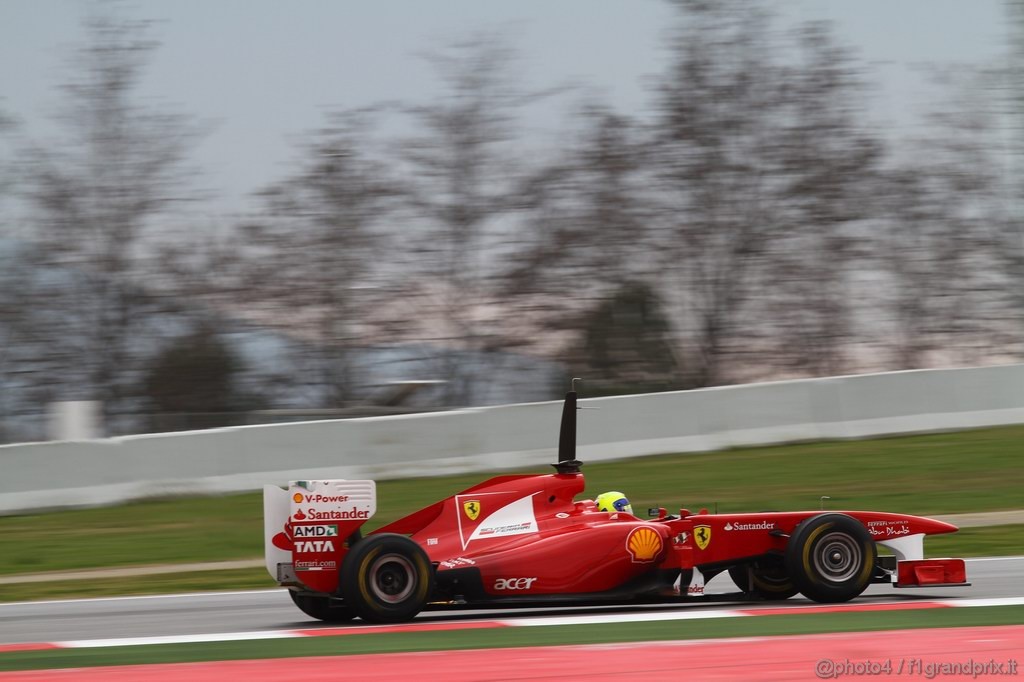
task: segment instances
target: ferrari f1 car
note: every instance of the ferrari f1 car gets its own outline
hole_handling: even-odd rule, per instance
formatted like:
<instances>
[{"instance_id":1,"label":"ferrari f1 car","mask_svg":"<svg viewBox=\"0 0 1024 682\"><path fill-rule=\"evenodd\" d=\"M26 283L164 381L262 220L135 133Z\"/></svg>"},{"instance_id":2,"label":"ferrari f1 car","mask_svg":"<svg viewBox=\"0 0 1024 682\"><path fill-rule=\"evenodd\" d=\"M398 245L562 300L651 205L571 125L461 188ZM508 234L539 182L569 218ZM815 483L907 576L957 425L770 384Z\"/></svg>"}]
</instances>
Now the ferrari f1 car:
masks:
<instances>
[{"instance_id":1,"label":"ferrari f1 car","mask_svg":"<svg viewBox=\"0 0 1024 682\"><path fill-rule=\"evenodd\" d=\"M376 489L373 480L295 481L286 490L272 485L264 488L266 563L271 575L306 615L326 621L401 622L412 618L424 608L468 604L488 607L593 603L631 603L682 600L703 595L705 581L725 570L749 599L784 599L799 593L817 602L843 602L859 596L870 583L889 583L898 588L967 585L963 559L924 559L923 537L957 531L954 525L912 515L863 511L829 512L818 511L712 514L681 509L676 516L658 508L647 521L630 513L600 511L592 500L576 500L586 485L576 456L576 393L572 390L565 398L555 474L496 476L364 535L360 529L376 512ZM895 556L878 557L876 545L887 546Z\"/></svg>"}]
</instances>

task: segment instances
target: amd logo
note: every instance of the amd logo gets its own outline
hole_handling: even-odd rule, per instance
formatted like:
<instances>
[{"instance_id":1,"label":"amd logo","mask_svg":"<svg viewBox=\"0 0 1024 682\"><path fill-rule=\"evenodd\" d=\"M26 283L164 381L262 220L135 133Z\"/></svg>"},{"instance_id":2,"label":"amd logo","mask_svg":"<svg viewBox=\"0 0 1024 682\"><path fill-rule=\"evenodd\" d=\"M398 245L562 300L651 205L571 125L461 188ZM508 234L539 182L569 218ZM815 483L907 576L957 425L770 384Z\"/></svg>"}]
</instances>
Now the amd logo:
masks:
<instances>
[{"instance_id":1,"label":"amd logo","mask_svg":"<svg viewBox=\"0 0 1024 682\"><path fill-rule=\"evenodd\" d=\"M499 578L495 581L494 590L529 590L537 578Z\"/></svg>"}]
</instances>

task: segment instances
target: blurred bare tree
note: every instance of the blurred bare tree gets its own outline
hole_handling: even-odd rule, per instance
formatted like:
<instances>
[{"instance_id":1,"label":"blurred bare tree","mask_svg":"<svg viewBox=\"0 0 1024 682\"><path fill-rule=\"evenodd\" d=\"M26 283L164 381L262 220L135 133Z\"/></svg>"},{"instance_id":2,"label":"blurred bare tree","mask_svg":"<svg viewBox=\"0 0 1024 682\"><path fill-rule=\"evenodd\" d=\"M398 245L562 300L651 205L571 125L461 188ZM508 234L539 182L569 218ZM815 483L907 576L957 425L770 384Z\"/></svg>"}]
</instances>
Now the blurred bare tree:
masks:
<instances>
[{"instance_id":1,"label":"blurred bare tree","mask_svg":"<svg viewBox=\"0 0 1024 682\"><path fill-rule=\"evenodd\" d=\"M765 152L780 159L772 164L781 195L779 200L783 229L770 246L766 283L759 293L760 308L769 314L752 316L771 332L775 355L782 361L772 369L817 376L842 374L857 363L851 356L858 344L867 340L854 316L864 313L856 274L864 269L870 252L865 238L880 210L873 199L883 181L881 170L887 150L884 142L866 122L866 85L849 51L836 44L828 24L812 23L800 27L797 37L798 56L794 65L782 66L785 122L779 130L777 141Z\"/></svg>"},{"instance_id":2,"label":"blurred bare tree","mask_svg":"<svg viewBox=\"0 0 1024 682\"><path fill-rule=\"evenodd\" d=\"M671 66L659 82L652 159L663 195L659 218L663 274L661 282L676 324L688 385L705 386L727 382L726 360L731 348L758 343L756 325L744 326L742 314L763 278L766 252L783 227L783 213L779 205L780 137L786 126L787 84L784 72L774 63L767 27L770 21L762 8L741 2L713 3L679 0L680 19L671 46Z\"/></svg>"},{"instance_id":3,"label":"blurred bare tree","mask_svg":"<svg viewBox=\"0 0 1024 682\"><path fill-rule=\"evenodd\" d=\"M63 106L58 120L65 136L30 148L25 189L34 210L35 238L44 264L61 267L63 275L48 282L47 299L61 310L48 335L60 357L61 396L102 401L108 418L123 406L119 402L135 389L133 367L138 370L134 323L147 298L142 294L147 256L144 240L147 231L159 227L158 220L173 201L183 199L184 155L200 131L183 114L143 104L139 91L148 61L158 44L148 36L148 22L122 18L105 6L85 20L86 41L70 62L72 76L63 89Z\"/></svg>"},{"instance_id":4,"label":"blurred bare tree","mask_svg":"<svg viewBox=\"0 0 1024 682\"><path fill-rule=\"evenodd\" d=\"M869 217L870 197L884 145L861 124L863 87L849 56L834 42L826 25L805 25L794 50L772 28L771 16L760 3L679 1L680 25L672 44L672 66L659 84L652 159L665 203L658 218L662 242L663 292L673 304L688 385L707 386L786 370L816 374L840 371L846 366L844 354L852 341L850 269L857 252L857 224Z\"/></svg>"},{"instance_id":5,"label":"blurred bare tree","mask_svg":"<svg viewBox=\"0 0 1024 682\"><path fill-rule=\"evenodd\" d=\"M25 288L24 272L17 254L13 252L6 202L11 191L14 174L10 166L10 160L5 152L0 154L0 383L5 387L0 392L0 444L7 441L10 426L7 421L14 409L13 395L16 391L14 384L18 363L14 350L20 346L21 329L25 316L22 298ZM4 142L7 134L14 126L13 120L0 109L0 142Z\"/></svg>"},{"instance_id":6,"label":"blurred bare tree","mask_svg":"<svg viewBox=\"0 0 1024 682\"><path fill-rule=\"evenodd\" d=\"M298 170L290 177L261 192L266 208L263 215L243 227L243 244L238 250L241 275L234 283L243 294L247 306L264 306L263 320L278 326L305 330L306 363L312 365L307 375L319 377L327 407L345 407L359 397L357 387L366 383L366 367L360 366L353 353L366 336L364 326L372 303L375 278L379 276L378 262L385 248L390 206L396 193L384 166L367 147L371 112L348 112L333 116L332 124L316 132L304 144Z\"/></svg>"},{"instance_id":7,"label":"blurred bare tree","mask_svg":"<svg viewBox=\"0 0 1024 682\"><path fill-rule=\"evenodd\" d=\"M669 67L655 80L652 112L623 112L586 98L570 119L571 131L543 144L520 127L528 106L556 91L527 92L515 78L516 54L505 36L486 34L426 55L439 80L436 97L396 107L409 118L388 129L390 107L338 114L303 140L297 166L256 196L251 217L225 228L209 218L198 230L178 201L189 198L184 157L201 131L191 120L167 107L144 104L140 89L155 48L147 24L100 12L85 23L87 41L73 61L60 115L61 137L29 147L18 183L31 208L31 239L0 243L0 417L11 395L29 395L35 404L62 399L100 399L109 418L151 400L176 411L192 400L176 382L184 372L225 372L207 386L211 401L228 406L228 376L236 368L233 332L252 324L277 354L245 379L266 397L304 386L310 407L344 407L364 398L360 389L374 382L367 346L401 340L400 362L423 369L420 352L436 366L416 378L445 379L446 406L474 404L491 370L511 349L559 360L603 392L695 387L755 379L981 362L1024 351L1024 143L1022 67L1002 72L1008 110L992 115L987 81L975 76L943 85L955 99L933 110L911 140L882 135L867 119L864 68L822 23L787 34L775 30L769 4L742 0L674 0L678 22L668 46ZM1016 63L1024 61L1024 1L1012 0ZM1015 121L1010 165L1000 123ZM207 364L189 362L190 348L203 351Z\"/></svg>"},{"instance_id":8,"label":"blurred bare tree","mask_svg":"<svg viewBox=\"0 0 1024 682\"><path fill-rule=\"evenodd\" d=\"M1010 161L1002 186L1003 200L1001 204L1005 210L1003 220L995 224L996 232L993 240L998 246L996 250L998 266L1005 276L1014 334L1011 344L1018 358L1024 357L1024 0L1007 0L1006 4L1010 22L1010 48L1009 63L1003 74L1000 102L1004 108L1001 113L1008 119Z\"/></svg>"},{"instance_id":9,"label":"blurred bare tree","mask_svg":"<svg viewBox=\"0 0 1024 682\"><path fill-rule=\"evenodd\" d=\"M556 158L533 169L526 190L528 215L519 234L518 251L506 276L509 305L528 306L545 334L565 339L549 348L571 368L571 374L591 377L588 394L615 393L653 386L662 389L677 387L678 373L673 352L671 329L661 310L662 303L653 283L657 270L651 224L655 216L647 156L647 131L635 121L599 102L588 101L574 113L579 132L569 137Z\"/></svg>"},{"instance_id":10,"label":"blurred bare tree","mask_svg":"<svg viewBox=\"0 0 1024 682\"><path fill-rule=\"evenodd\" d=\"M509 343L497 299L503 231L509 229L508 219L523 206L520 138L515 125L522 108L544 93L524 93L516 86L511 70L515 54L502 36L484 35L426 55L440 80L442 91L433 101L407 107L418 129L411 138L400 140L400 159L406 174L401 186L412 218L398 239L406 258L397 287L398 295L415 304L417 317L433 324L421 332L422 338L448 350L437 355L439 378L446 381L447 405L471 405L479 368L460 353L481 355L504 347Z\"/></svg>"},{"instance_id":11,"label":"blurred bare tree","mask_svg":"<svg viewBox=\"0 0 1024 682\"><path fill-rule=\"evenodd\" d=\"M1001 319L1005 319L1005 280L1000 279L997 264L1007 246L998 233L1006 224L999 192L999 167L991 113L976 105L984 79L972 71L957 79L944 74L950 99L929 112L928 123L903 149L905 156L886 176L888 181L878 194L878 201L886 207L889 219L873 234L879 271L886 274L885 292L878 300L887 308L894 333L890 335L896 366L901 369L977 362L1001 345Z\"/></svg>"},{"instance_id":12,"label":"blurred bare tree","mask_svg":"<svg viewBox=\"0 0 1024 682\"><path fill-rule=\"evenodd\" d=\"M530 213L520 243L521 248L508 274L511 293L531 293L571 285L573 296L585 299L602 296L624 284L651 276L653 265L645 258L652 246L649 226L652 214L645 197L645 137L634 121L600 103L589 102L578 110L574 118L579 130L559 151L562 156L536 169L528 182L526 195Z\"/></svg>"}]
</instances>

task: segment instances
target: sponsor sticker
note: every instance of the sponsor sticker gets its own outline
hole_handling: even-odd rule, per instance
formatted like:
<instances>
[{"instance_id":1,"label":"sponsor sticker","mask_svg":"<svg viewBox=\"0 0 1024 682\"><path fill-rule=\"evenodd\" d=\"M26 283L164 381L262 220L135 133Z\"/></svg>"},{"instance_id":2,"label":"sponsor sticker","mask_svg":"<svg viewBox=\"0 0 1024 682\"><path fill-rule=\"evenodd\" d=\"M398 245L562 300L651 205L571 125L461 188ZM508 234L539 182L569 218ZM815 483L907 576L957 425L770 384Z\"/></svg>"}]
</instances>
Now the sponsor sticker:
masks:
<instances>
[{"instance_id":1,"label":"sponsor sticker","mask_svg":"<svg viewBox=\"0 0 1024 682\"><path fill-rule=\"evenodd\" d=\"M301 508L296 510L292 517L295 521L312 520L316 521L323 520L343 520L366 519L370 518L370 512L353 506L350 510L321 510L311 509L305 514Z\"/></svg>"},{"instance_id":2,"label":"sponsor sticker","mask_svg":"<svg viewBox=\"0 0 1024 682\"><path fill-rule=\"evenodd\" d=\"M536 493L506 502L514 493L489 493L483 492L471 497L456 496L457 510L461 510L457 515L459 534L464 550L472 541L534 533L539 530L533 507L533 498ZM488 507L485 511L481 500L487 501ZM477 514L476 520L470 520L473 513Z\"/></svg>"},{"instance_id":3,"label":"sponsor sticker","mask_svg":"<svg viewBox=\"0 0 1024 682\"><path fill-rule=\"evenodd\" d=\"M513 535L528 532L531 530L534 524L531 521L523 522L498 526L483 526L474 534L482 537L491 535L496 536Z\"/></svg>"},{"instance_id":4,"label":"sponsor sticker","mask_svg":"<svg viewBox=\"0 0 1024 682\"><path fill-rule=\"evenodd\" d=\"M331 552L335 551L335 547L333 541L329 540L295 540L295 553L324 552Z\"/></svg>"},{"instance_id":5,"label":"sponsor sticker","mask_svg":"<svg viewBox=\"0 0 1024 682\"><path fill-rule=\"evenodd\" d=\"M882 520L880 521L869 521L867 524L868 531L874 537L881 537L885 538L898 537L910 534L908 522L904 520Z\"/></svg>"},{"instance_id":6,"label":"sponsor sticker","mask_svg":"<svg viewBox=\"0 0 1024 682\"><path fill-rule=\"evenodd\" d=\"M774 530L775 524L769 521L758 521L760 522L744 523L733 523L729 522L724 526L724 530L731 531Z\"/></svg>"},{"instance_id":7,"label":"sponsor sticker","mask_svg":"<svg viewBox=\"0 0 1024 682\"><path fill-rule=\"evenodd\" d=\"M292 533L293 538L311 538L334 537L338 537L338 525L323 525L293 526Z\"/></svg>"},{"instance_id":8,"label":"sponsor sticker","mask_svg":"<svg viewBox=\"0 0 1024 682\"><path fill-rule=\"evenodd\" d=\"M693 537L699 549L704 550L707 548L711 540L711 527L707 525L699 525L694 527Z\"/></svg>"},{"instance_id":9,"label":"sponsor sticker","mask_svg":"<svg viewBox=\"0 0 1024 682\"><path fill-rule=\"evenodd\" d=\"M479 500L469 500L462 503L464 512L470 521L476 521L480 514L481 510L481 505Z\"/></svg>"},{"instance_id":10,"label":"sponsor sticker","mask_svg":"<svg viewBox=\"0 0 1024 682\"><path fill-rule=\"evenodd\" d=\"M634 563L650 563L662 552L663 542L661 534L651 528L642 526L633 529L626 538L626 547Z\"/></svg>"},{"instance_id":11,"label":"sponsor sticker","mask_svg":"<svg viewBox=\"0 0 1024 682\"><path fill-rule=\"evenodd\" d=\"M294 562L294 569L297 571L312 571L333 570L337 569L336 561L332 560L303 560Z\"/></svg>"},{"instance_id":12,"label":"sponsor sticker","mask_svg":"<svg viewBox=\"0 0 1024 682\"><path fill-rule=\"evenodd\" d=\"M457 558L440 562L440 566L444 568L454 568L462 566L471 566L475 565L475 561L471 559L462 557Z\"/></svg>"},{"instance_id":13,"label":"sponsor sticker","mask_svg":"<svg viewBox=\"0 0 1024 682\"><path fill-rule=\"evenodd\" d=\"M318 493L312 494L307 494L295 493L292 498L294 502L299 503L305 502L307 504L345 503L349 501L349 496L341 494L337 495L326 495Z\"/></svg>"},{"instance_id":14,"label":"sponsor sticker","mask_svg":"<svg viewBox=\"0 0 1024 682\"><path fill-rule=\"evenodd\" d=\"M529 590L537 579L536 577L527 578L499 578L495 581L494 590Z\"/></svg>"}]
</instances>

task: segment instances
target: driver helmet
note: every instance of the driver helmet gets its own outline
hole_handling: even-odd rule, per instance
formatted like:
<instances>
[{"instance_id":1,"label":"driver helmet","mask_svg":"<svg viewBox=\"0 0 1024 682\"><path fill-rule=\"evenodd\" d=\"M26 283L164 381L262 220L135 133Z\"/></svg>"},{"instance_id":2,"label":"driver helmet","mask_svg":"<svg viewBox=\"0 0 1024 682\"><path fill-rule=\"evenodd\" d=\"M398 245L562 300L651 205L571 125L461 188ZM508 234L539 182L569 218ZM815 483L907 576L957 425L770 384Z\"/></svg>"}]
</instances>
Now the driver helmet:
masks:
<instances>
[{"instance_id":1,"label":"driver helmet","mask_svg":"<svg viewBox=\"0 0 1024 682\"><path fill-rule=\"evenodd\" d=\"M610 512L624 512L632 514L632 508L629 501L622 492L616 491L611 491L600 494L595 500L598 510Z\"/></svg>"}]
</instances>

